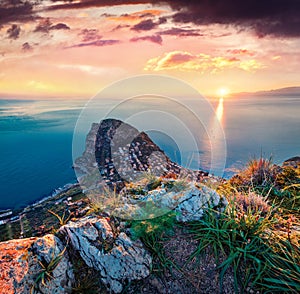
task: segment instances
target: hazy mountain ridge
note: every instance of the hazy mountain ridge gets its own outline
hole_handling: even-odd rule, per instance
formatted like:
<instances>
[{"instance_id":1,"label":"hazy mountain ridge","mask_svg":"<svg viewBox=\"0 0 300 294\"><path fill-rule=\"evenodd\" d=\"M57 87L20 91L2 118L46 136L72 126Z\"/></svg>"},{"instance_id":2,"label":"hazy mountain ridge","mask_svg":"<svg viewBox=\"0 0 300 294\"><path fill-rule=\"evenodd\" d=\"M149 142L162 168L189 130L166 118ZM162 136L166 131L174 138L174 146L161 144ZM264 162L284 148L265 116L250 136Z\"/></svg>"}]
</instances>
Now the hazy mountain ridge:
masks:
<instances>
[{"instance_id":1,"label":"hazy mountain ridge","mask_svg":"<svg viewBox=\"0 0 300 294\"><path fill-rule=\"evenodd\" d=\"M267 90L252 92L246 92L234 93L229 96L233 97L243 97L254 96L274 97L278 96L282 97L283 96L296 97L300 97L300 86L296 86L298 87L287 87L275 89Z\"/></svg>"}]
</instances>

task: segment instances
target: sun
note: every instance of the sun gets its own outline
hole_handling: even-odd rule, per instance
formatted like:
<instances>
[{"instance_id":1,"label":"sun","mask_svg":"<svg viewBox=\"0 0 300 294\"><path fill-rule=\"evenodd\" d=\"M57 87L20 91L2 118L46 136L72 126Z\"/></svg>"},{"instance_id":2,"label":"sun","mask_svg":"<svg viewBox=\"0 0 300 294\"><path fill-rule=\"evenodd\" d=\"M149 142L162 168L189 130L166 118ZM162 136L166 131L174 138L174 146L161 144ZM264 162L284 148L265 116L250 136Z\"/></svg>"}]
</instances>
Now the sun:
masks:
<instances>
[{"instance_id":1,"label":"sun","mask_svg":"<svg viewBox=\"0 0 300 294\"><path fill-rule=\"evenodd\" d=\"M224 87L223 87L219 89L218 90L217 92L219 97L222 98L223 98L229 94L229 89Z\"/></svg>"}]
</instances>

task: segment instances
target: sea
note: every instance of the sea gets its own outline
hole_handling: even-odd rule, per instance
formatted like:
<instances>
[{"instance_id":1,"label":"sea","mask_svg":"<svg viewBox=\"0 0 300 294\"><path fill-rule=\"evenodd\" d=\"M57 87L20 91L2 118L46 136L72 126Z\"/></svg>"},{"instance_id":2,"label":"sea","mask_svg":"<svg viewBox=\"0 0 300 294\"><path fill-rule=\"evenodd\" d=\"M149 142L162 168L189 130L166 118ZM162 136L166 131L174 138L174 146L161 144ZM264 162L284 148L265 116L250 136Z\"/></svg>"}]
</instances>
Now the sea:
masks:
<instances>
[{"instance_id":1,"label":"sea","mask_svg":"<svg viewBox=\"0 0 300 294\"><path fill-rule=\"evenodd\" d=\"M76 176L73 169L72 146L74 130L81 112L87 101L79 100L34 100L0 99L0 209L21 208L50 195L60 188L67 184L76 182ZM249 159L263 157L272 157L273 162L279 164L291 157L300 155L300 97L294 96L248 96L239 98L216 100L211 102L212 107L216 110L220 124L223 128L226 144L224 177L229 177L243 168ZM166 153L171 159L180 163L184 163L184 158L179 158L180 149L174 140L165 134L151 130L147 133ZM194 162L190 168L207 170L205 163L211 161L204 158L212 155L204 149L207 144L197 151L204 157L203 164ZM79 156L84 148L84 140L86 133L81 133L82 147L76 150ZM102 104L110 105L109 99ZM181 155L186 158L187 163L189 155Z\"/></svg>"}]
</instances>

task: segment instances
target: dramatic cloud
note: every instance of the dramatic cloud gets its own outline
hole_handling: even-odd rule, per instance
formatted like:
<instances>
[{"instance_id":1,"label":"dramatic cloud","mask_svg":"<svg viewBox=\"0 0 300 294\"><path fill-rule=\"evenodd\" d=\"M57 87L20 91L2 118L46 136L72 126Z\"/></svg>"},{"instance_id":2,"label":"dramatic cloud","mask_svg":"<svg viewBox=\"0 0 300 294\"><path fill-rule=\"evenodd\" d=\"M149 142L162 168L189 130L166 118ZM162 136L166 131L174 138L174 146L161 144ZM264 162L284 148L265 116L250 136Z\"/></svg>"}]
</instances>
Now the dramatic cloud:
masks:
<instances>
[{"instance_id":1,"label":"dramatic cloud","mask_svg":"<svg viewBox=\"0 0 300 294\"><path fill-rule=\"evenodd\" d=\"M173 21L182 23L209 24L217 24L234 25L243 28L249 28L254 30L260 38L267 35L282 37L300 37L300 1L294 0L242 0L192 0L188 1L178 0L167 1L174 11L178 11L173 17Z\"/></svg>"},{"instance_id":2,"label":"dramatic cloud","mask_svg":"<svg viewBox=\"0 0 300 294\"><path fill-rule=\"evenodd\" d=\"M21 30L20 26L19 26L15 24L14 24L9 28L7 30L7 34L9 39L14 39L14 40L18 38L20 34Z\"/></svg>"},{"instance_id":3,"label":"dramatic cloud","mask_svg":"<svg viewBox=\"0 0 300 294\"><path fill-rule=\"evenodd\" d=\"M144 69L152 71L178 70L191 71L200 71L202 74L207 73L216 73L232 68L238 68L250 72L254 72L259 69L264 68L264 65L258 61L253 59L247 60L249 59L241 60L235 57L212 56L207 54L199 53L201 54L192 54L188 52L184 51L172 51L161 56L150 59L147 63Z\"/></svg>"},{"instance_id":4,"label":"dramatic cloud","mask_svg":"<svg viewBox=\"0 0 300 294\"><path fill-rule=\"evenodd\" d=\"M34 18L33 13L33 3L32 5L29 1L15 0L1 0L0 11L0 25L3 24L10 22L23 21L31 20Z\"/></svg>"},{"instance_id":5,"label":"dramatic cloud","mask_svg":"<svg viewBox=\"0 0 300 294\"><path fill-rule=\"evenodd\" d=\"M79 34L82 38L82 42L90 42L98 40L102 38L102 35L99 34L99 30L97 29L83 29Z\"/></svg>"},{"instance_id":6,"label":"dramatic cloud","mask_svg":"<svg viewBox=\"0 0 300 294\"><path fill-rule=\"evenodd\" d=\"M53 25L49 18L44 18L46 19L42 19L36 27L34 31L34 32L49 33L49 31L54 30L70 30L70 27L63 23L60 23Z\"/></svg>"},{"instance_id":7,"label":"dramatic cloud","mask_svg":"<svg viewBox=\"0 0 300 294\"><path fill-rule=\"evenodd\" d=\"M117 5L136 4L145 4L150 3L156 1L146 0L81 0L74 2L71 0L51 0L53 3L58 2L58 4L56 4L47 8L48 10L67 9L76 9L94 7L100 7ZM61 3L64 2L66 3Z\"/></svg>"},{"instance_id":8,"label":"dramatic cloud","mask_svg":"<svg viewBox=\"0 0 300 294\"><path fill-rule=\"evenodd\" d=\"M65 49L76 48L91 46L101 47L104 46L113 45L121 42L118 40L98 40L96 41L84 43L81 43L66 47L65 48Z\"/></svg>"},{"instance_id":9,"label":"dramatic cloud","mask_svg":"<svg viewBox=\"0 0 300 294\"><path fill-rule=\"evenodd\" d=\"M68 0L55 0L47 1L47 5L43 6L43 2L38 0L2 0L0 11L0 25L9 22L24 21L37 17L34 11L48 10L77 9L132 4L150 4L155 5L159 4L168 5L174 10L173 21L180 23L192 23L201 25L214 24L232 25L244 29L249 29L254 30L259 37L269 36L282 37L300 37L300 1L296 0L201 0L162 0L158 1L150 0L80 0L76 1ZM136 30L150 30L156 27L156 23L150 20L147 20L137 25ZM150 9L142 14L136 16L129 14L123 17L139 17L141 18L155 15L156 9Z\"/></svg>"},{"instance_id":10,"label":"dramatic cloud","mask_svg":"<svg viewBox=\"0 0 300 294\"><path fill-rule=\"evenodd\" d=\"M148 41L159 44L160 45L162 45L162 41L163 41L161 36L159 35L153 35L149 36L135 37L130 39L131 42L146 41Z\"/></svg>"},{"instance_id":11,"label":"dramatic cloud","mask_svg":"<svg viewBox=\"0 0 300 294\"><path fill-rule=\"evenodd\" d=\"M171 35L183 37L190 36L203 36L203 34L199 33L199 30L195 29L189 29L175 28L176 27L159 32L160 35Z\"/></svg>"}]
</instances>

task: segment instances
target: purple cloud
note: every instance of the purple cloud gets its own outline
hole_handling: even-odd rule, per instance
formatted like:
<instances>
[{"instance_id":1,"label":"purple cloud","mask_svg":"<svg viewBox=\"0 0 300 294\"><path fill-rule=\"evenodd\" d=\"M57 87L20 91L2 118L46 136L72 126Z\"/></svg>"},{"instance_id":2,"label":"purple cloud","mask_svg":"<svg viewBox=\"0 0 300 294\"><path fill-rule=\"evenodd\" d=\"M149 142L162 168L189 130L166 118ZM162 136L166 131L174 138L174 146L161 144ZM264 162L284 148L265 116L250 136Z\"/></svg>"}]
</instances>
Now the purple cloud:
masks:
<instances>
[{"instance_id":1,"label":"purple cloud","mask_svg":"<svg viewBox=\"0 0 300 294\"><path fill-rule=\"evenodd\" d=\"M203 36L203 34L199 33L199 30L195 29L185 29L173 27L173 28L165 30L159 32L160 35L166 35L183 36L183 37L190 36Z\"/></svg>"},{"instance_id":2,"label":"purple cloud","mask_svg":"<svg viewBox=\"0 0 300 294\"><path fill-rule=\"evenodd\" d=\"M33 47L27 42L25 43L23 43L22 46L22 51L27 52L34 50L33 49Z\"/></svg>"},{"instance_id":3,"label":"purple cloud","mask_svg":"<svg viewBox=\"0 0 300 294\"><path fill-rule=\"evenodd\" d=\"M151 19L146 19L148 20L144 20L133 26L131 29L137 31L146 31L151 30L157 27L158 24L152 21L154 20Z\"/></svg>"},{"instance_id":4,"label":"purple cloud","mask_svg":"<svg viewBox=\"0 0 300 294\"><path fill-rule=\"evenodd\" d=\"M33 11L33 4L28 1L16 0L1 0L0 11L0 25L3 24L10 22L24 22L28 20L33 20L35 17Z\"/></svg>"},{"instance_id":5,"label":"purple cloud","mask_svg":"<svg viewBox=\"0 0 300 294\"><path fill-rule=\"evenodd\" d=\"M67 25L63 23L57 23L59 24L52 25L50 28L50 30L70 30L70 27Z\"/></svg>"},{"instance_id":6,"label":"purple cloud","mask_svg":"<svg viewBox=\"0 0 300 294\"><path fill-rule=\"evenodd\" d=\"M98 40L102 38L102 35L99 34L99 30L97 29L83 29L79 34L82 38L82 42L90 42Z\"/></svg>"},{"instance_id":7,"label":"purple cloud","mask_svg":"<svg viewBox=\"0 0 300 294\"><path fill-rule=\"evenodd\" d=\"M76 48L91 46L95 46L100 47L104 46L113 45L121 42L118 40L111 40L107 39L109 40L99 40L91 42L81 43L66 47L65 48L65 49Z\"/></svg>"},{"instance_id":8,"label":"purple cloud","mask_svg":"<svg viewBox=\"0 0 300 294\"><path fill-rule=\"evenodd\" d=\"M9 39L14 39L14 40L18 39L18 38L20 34L21 30L20 26L16 25L17 24L12 24L10 28L7 29L7 34Z\"/></svg>"},{"instance_id":9,"label":"purple cloud","mask_svg":"<svg viewBox=\"0 0 300 294\"><path fill-rule=\"evenodd\" d=\"M161 36L159 35L153 35L149 36L135 37L130 39L131 42L146 41L148 41L159 44L160 45L162 45L162 41L163 41Z\"/></svg>"},{"instance_id":10,"label":"purple cloud","mask_svg":"<svg viewBox=\"0 0 300 294\"><path fill-rule=\"evenodd\" d=\"M50 20L49 18L44 18L46 19L42 19L36 27L34 31L35 32L39 32L47 34L52 30L70 30L70 27L63 23L59 23L54 25L53 24Z\"/></svg>"},{"instance_id":11,"label":"purple cloud","mask_svg":"<svg viewBox=\"0 0 300 294\"><path fill-rule=\"evenodd\" d=\"M167 1L173 10L177 11L173 17L173 21L181 23L191 23L203 25L212 24L216 24L233 25L242 28L249 28L255 31L260 38L268 35L278 37L300 37L300 1L294 0L245 0L241 1L237 0L192 0L188 1L178 0Z\"/></svg>"}]
</instances>

